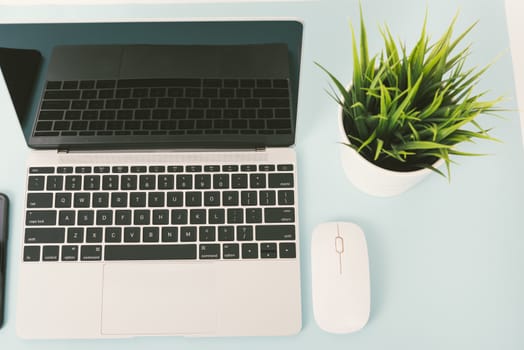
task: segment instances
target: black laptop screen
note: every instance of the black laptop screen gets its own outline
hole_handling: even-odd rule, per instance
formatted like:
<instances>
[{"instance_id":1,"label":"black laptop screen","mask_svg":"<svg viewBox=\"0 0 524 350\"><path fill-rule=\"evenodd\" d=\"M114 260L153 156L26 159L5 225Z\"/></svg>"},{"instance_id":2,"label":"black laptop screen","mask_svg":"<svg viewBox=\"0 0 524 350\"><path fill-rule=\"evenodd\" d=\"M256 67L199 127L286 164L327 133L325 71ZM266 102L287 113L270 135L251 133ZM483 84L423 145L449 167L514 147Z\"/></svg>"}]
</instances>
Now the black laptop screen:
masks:
<instances>
[{"instance_id":1,"label":"black laptop screen","mask_svg":"<svg viewBox=\"0 0 524 350\"><path fill-rule=\"evenodd\" d=\"M298 21L266 21L93 23L0 24L0 47L29 50L15 52L23 58L2 67L12 98L25 92L26 100L18 98L16 109L28 144L35 148L87 149L191 148L241 148L287 146L294 144L302 38L302 25ZM12 89L13 75L16 83L27 82L25 89ZM12 56L11 49L0 53ZM17 78L16 71L26 74Z\"/></svg>"}]
</instances>

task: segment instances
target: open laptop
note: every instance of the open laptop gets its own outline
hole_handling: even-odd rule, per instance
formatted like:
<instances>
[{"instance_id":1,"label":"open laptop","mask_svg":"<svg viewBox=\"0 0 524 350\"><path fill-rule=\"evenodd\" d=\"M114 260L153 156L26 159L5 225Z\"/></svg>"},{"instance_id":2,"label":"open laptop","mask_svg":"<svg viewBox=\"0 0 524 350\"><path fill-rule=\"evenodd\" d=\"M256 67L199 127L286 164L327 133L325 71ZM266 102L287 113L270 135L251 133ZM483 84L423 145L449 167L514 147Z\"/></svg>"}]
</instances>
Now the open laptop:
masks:
<instances>
[{"instance_id":1,"label":"open laptop","mask_svg":"<svg viewBox=\"0 0 524 350\"><path fill-rule=\"evenodd\" d=\"M21 264L19 270L17 332L23 338L92 338L161 335L214 336L295 335L301 329L301 310L296 161L294 146L302 25L294 21L241 22L165 24L199 32L197 43L99 43L54 45L47 58L44 52L44 79L35 101L35 116L28 143L32 148L28 163ZM257 38L231 42L234 35L249 35L251 30ZM215 33L208 44L203 33ZM68 36L76 29L72 24Z\"/></svg>"}]
</instances>

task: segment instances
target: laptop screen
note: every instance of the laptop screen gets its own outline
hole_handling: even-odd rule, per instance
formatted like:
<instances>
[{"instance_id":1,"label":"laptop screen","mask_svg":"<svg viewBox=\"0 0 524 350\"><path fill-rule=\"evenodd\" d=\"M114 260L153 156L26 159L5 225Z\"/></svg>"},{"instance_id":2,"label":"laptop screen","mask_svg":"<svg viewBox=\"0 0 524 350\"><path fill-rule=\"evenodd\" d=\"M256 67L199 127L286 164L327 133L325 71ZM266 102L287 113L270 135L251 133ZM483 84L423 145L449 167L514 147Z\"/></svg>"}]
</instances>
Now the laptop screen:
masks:
<instances>
[{"instance_id":1,"label":"laptop screen","mask_svg":"<svg viewBox=\"0 0 524 350\"><path fill-rule=\"evenodd\" d=\"M271 20L267 21L166 22L6 24L0 25L0 47L29 50L17 53L28 58L14 60L31 67L2 66L5 77L13 70L34 74L33 88L24 108L16 108L28 144L33 148L94 149L189 148L241 148L287 146L294 144L302 38L302 24L296 21Z\"/></svg>"}]
</instances>

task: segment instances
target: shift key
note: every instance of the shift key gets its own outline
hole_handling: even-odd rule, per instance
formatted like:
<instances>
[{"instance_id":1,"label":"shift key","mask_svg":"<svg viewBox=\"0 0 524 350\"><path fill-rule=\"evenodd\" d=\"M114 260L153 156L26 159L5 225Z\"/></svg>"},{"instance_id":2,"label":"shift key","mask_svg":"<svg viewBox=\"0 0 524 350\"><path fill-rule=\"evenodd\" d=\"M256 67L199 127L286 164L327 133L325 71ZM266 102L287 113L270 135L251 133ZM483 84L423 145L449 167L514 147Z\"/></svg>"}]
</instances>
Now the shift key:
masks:
<instances>
[{"instance_id":1,"label":"shift key","mask_svg":"<svg viewBox=\"0 0 524 350\"><path fill-rule=\"evenodd\" d=\"M56 219L57 213L53 210L44 210L40 211L34 210L28 210L26 213L26 226L49 226L56 225Z\"/></svg>"},{"instance_id":2,"label":"shift key","mask_svg":"<svg viewBox=\"0 0 524 350\"><path fill-rule=\"evenodd\" d=\"M265 208L264 215L265 221L266 223L295 222L295 213L293 207L288 207L286 208Z\"/></svg>"},{"instance_id":3,"label":"shift key","mask_svg":"<svg viewBox=\"0 0 524 350\"><path fill-rule=\"evenodd\" d=\"M65 228L60 228L53 227L51 228L25 228L25 243L31 244L48 243L63 243L65 240Z\"/></svg>"}]
</instances>

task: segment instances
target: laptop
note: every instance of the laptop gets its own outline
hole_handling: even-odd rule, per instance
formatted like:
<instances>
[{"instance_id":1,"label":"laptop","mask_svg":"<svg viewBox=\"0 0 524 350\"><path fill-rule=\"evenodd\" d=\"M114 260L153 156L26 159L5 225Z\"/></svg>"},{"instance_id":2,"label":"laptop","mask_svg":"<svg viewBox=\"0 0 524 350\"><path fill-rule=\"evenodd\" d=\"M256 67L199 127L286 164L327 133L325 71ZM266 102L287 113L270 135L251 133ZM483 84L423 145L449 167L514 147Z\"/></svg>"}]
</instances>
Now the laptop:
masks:
<instances>
[{"instance_id":1,"label":"laptop","mask_svg":"<svg viewBox=\"0 0 524 350\"><path fill-rule=\"evenodd\" d=\"M517 103L520 110L521 130L522 140L524 145L524 113L521 111L524 106L524 70L523 66L524 60L524 42L522 39L522 34L524 31L524 24L522 21L522 15L524 12L524 3L518 0L506 0L505 2L507 26L508 30L511 53L513 64L513 70L515 83Z\"/></svg>"},{"instance_id":2,"label":"laptop","mask_svg":"<svg viewBox=\"0 0 524 350\"><path fill-rule=\"evenodd\" d=\"M27 180L18 289L17 332L22 338L103 338L170 335L191 336L278 336L295 334L301 330L301 308L297 181L294 145L300 52L303 25L293 21L267 21L268 32L288 27L282 37L289 37L289 27L294 28L292 40L297 46L273 38L237 44L204 44L96 43L53 46L44 66L42 89L37 90L35 116L28 143L32 147L27 165ZM226 24L234 32L250 26L250 22L214 24L219 31ZM199 29L197 21L190 26Z\"/></svg>"}]
</instances>

